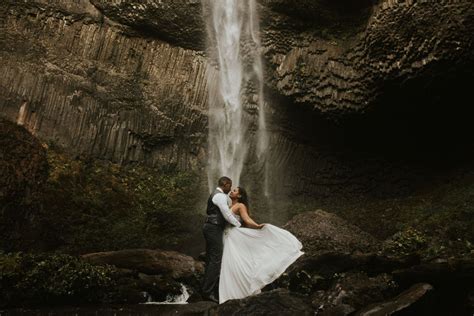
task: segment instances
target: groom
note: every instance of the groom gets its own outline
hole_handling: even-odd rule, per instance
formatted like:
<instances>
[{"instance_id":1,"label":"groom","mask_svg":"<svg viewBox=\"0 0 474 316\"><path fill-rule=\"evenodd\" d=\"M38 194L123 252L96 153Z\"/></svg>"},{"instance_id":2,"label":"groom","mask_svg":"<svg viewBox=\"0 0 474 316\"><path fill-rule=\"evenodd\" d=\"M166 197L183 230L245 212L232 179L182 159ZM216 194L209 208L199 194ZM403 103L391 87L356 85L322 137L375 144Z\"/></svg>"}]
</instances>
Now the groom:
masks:
<instances>
[{"instance_id":1,"label":"groom","mask_svg":"<svg viewBox=\"0 0 474 316\"><path fill-rule=\"evenodd\" d=\"M231 191L232 183L230 178L223 176L218 181L218 186L210 196L207 203L207 215L203 229L206 245L206 267L204 277L202 284L202 290L204 298L218 303L218 298L219 278L221 266L221 262L223 251L223 232L227 221L237 227L241 226L240 222L234 217L229 207L230 203L230 199L227 194Z\"/></svg>"}]
</instances>

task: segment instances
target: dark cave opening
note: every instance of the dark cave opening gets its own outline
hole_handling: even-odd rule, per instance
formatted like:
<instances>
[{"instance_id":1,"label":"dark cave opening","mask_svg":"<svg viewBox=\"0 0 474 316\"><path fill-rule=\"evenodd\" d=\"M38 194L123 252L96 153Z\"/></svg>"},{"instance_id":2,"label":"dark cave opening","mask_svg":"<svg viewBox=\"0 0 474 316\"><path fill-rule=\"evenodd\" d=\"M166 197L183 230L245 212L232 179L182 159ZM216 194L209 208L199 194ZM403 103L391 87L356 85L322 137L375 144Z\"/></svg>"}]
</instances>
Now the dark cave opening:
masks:
<instances>
[{"instance_id":1,"label":"dark cave opening","mask_svg":"<svg viewBox=\"0 0 474 316\"><path fill-rule=\"evenodd\" d=\"M470 86L474 75L468 69L457 72L452 71L439 75L433 74L403 81L396 80L386 83L381 88L382 93L369 112L350 119L343 125L345 142L348 148L358 148L400 158L411 158L428 162L436 162L456 160L460 158L469 158L474 148L474 133L472 133L472 118L474 114L474 109L469 101Z\"/></svg>"},{"instance_id":2,"label":"dark cave opening","mask_svg":"<svg viewBox=\"0 0 474 316\"><path fill-rule=\"evenodd\" d=\"M306 145L316 152L316 156L332 155L344 165L350 163L351 172L358 173L367 183L367 193L378 195L397 195L403 191L405 195L432 183L441 175L444 179L447 173L463 169L470 170L474 154L474 135L471 122L474 115L474 109L469 101L470 85L474 77L468 66L464 70L447 72L436 76L432 74L404 81L396 80L386 83L380 88L382 92L373 105L364 113L359 113L333 121L311 109L293 104L284 111L285 120L283 129L297 142ZM406 186L400 191L396 186ZM376 168L369 164L381 164ZM348 180L355 175L347 175Z\"/></svg>"}]
</instances>

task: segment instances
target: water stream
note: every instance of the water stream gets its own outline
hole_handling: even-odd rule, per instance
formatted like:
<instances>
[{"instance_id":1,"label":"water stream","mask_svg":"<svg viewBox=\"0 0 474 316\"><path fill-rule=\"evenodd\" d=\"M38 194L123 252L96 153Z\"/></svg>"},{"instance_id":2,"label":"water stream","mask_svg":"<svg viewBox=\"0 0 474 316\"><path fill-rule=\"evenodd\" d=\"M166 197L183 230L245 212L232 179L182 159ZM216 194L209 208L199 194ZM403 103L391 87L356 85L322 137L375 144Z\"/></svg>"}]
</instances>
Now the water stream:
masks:
<instances>
[{"instance_id":1,"label":"water stream","mask_svg":"<svg viewBox=\"0 0 474 316\"><path fill-rule=\"evenodd\" d=\"M168 305L166 304L188 304L187 300L189 299L190 295L187 288L184 284L181 284L181 294L175 295L168 295L165 301L157 302L152 300L154 299L148 295L149 294L145 292L148 297L147 302L142 304Z\"/></svg>"}]
</instances>

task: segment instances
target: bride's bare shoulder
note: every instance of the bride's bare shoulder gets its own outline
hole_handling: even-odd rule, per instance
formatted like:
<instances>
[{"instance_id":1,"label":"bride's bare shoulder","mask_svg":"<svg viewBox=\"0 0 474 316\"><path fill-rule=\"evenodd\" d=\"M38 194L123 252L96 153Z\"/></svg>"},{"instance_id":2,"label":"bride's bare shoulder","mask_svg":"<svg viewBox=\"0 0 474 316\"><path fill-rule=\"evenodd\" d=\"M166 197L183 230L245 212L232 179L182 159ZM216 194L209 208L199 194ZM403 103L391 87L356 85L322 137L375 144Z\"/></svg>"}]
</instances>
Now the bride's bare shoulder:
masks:
<instances>
[{"instance_id":1,"label":"bride's bare shoulder","mask_svg":"<svg viewBox=\"0 0 474 316\"><path fill-rule=\"evenodd\" d=\"M246 207L245 206L243 203L237 202L232 208L237 211L240 212L240 210L241 210Z\"/></svg>"},{"instance_id":2,"label":"bride's bare shoulder","mask_svg":"<svg viewBox=\"0 0 474 316\"><path fill-rule=\"evenodd\" d=\"M238 204L240 204L239 207L240 210L247 212L247 208L245 204L241 203Z\"/></svg>"},{"instance_id":3,"label":"bride's bare shoulder","mask_svg":"<svg viewBox=\"0 0 474 316\"><path fill-rule=\"evenodd\" d=\"M243 204L238 202L234 204L233 204L231 208L234 210L239 210L241 208L241 204Z\"/></svg>"}]
</instances>

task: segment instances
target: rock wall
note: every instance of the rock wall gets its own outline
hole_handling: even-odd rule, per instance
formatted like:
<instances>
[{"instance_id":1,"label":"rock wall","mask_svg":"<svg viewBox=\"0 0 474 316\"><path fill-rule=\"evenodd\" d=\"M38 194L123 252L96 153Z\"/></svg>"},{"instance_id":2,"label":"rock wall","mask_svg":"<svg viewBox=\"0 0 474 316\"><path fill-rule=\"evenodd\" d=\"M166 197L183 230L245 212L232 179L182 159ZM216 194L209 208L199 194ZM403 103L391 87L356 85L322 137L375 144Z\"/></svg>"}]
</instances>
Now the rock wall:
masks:
<instances>
[{"instance_id":1,"label":"rock wall","mask_svg":"<svg viewBox=\"0 0 474 316\"><path fill-rule=\"evenodd\" d=\"M474 7L470 1L368 1L346 2L261 0L262 38L267 69L268 97L273 134L271 145L273 178L270 182L279 189L276 197L290 192L288 199L294 205L299 196L302 205L312 200L317 204L336 204L342 200L353 200L344 206L366 199L404 197L433 188L439 181L439 176L472 159L472 146L474 140L469 131L470 119L474 112L463 100L470 98L468 84L474 77L474 63L472 33L474 29Z\"/></svg>"},{"instance_id":2,"label":"rock wall","mask_svg":"<svg viewBox=\"0 0 474 316\"><path fill-rule=\"evenodd\" d=\"M203 144L206 138L207 70L206 63L202 53L170 45L156 38L150 38L127 27L111 21L87 1L64 2L60 1L8 1L0 6L1 24L0 67L3 75L0 79L0 110L3 115L22 124L41 139L54 142L76 153L121 162L146 162L156 166L187 168L196 167L198 160L203 154Z\"/></svg>"},{"instance_id":3,"label":"rock wall","mask_svg":"<svg viewBox=\"0 0 474 316\"><path fill-rule=\"evenodd\" d=\"M417 78L426 77L427 85L418 87L419 93L429 96L430 88L430 78L460 71L473 63L472 48L472 38L474 9L471 1L379 1L373 6L364 1L358 1L350 5L344 1L336 1L330 4L323 1L301 1L296 4L282 0L268 0L261 3L283 13L276 16L274 11L263 11L262 19L266 23L263 38L269 68L268 77L274 87L279 93L291 97L295 102L307 105L331 116L337 116L365 112L379 100L386 91L386 84L393 81L399 84Z\"/></svg>"}]
</instances>

